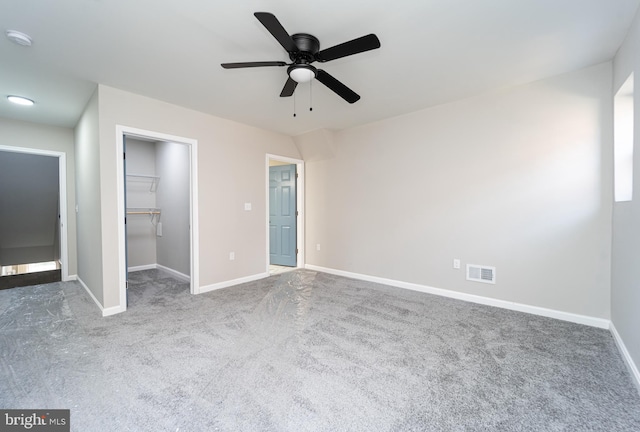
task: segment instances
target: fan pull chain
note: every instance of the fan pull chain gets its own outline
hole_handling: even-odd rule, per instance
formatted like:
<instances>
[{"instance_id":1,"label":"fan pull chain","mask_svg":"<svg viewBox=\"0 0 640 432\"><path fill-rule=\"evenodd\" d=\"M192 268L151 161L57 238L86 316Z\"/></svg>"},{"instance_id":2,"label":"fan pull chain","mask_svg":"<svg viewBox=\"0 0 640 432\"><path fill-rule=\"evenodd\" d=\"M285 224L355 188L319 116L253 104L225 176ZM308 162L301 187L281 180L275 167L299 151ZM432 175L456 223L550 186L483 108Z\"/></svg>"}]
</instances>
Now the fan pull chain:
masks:
<instances>
[{"instance_id":1,"label":"fan pull chain","mask_svg":"<svg viewBox=\"0 0 640 432\"><path fill-rule=\"evenodd\" d=\"M294 90L293 97L293 103L294 107L293 112L293 117L296 117L296 95Z\"/></svg>"},{"instance_id":2,"label":"fan pull chain","mask_svg":"<svg viewBox=\"0 0 640 432\"><path fill-rule=\"evenodd\" d=\"M309 82L310 96L310 104L309 111L311 111L313 110L312 105L312 85L313 79Z\"/></svg>"}]
</instances>

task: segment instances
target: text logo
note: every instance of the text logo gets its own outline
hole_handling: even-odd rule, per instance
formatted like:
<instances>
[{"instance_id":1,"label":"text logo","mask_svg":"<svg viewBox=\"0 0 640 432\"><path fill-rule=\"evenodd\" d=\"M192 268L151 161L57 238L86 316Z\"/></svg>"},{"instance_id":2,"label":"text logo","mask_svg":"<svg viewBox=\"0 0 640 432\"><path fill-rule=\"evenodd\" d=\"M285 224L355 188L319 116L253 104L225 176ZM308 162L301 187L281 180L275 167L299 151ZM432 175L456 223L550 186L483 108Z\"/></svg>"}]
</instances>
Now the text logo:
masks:
<instances>
[{"instance_id":1,"label":"text logo","mask_svg":"<svg viewBox=\"0 0 640 432\"><path fill-rule=\"evenodd\" d=\"M70 432L70 410L51 410L35 409L33 410L0 410L0 432L15 432L19 431L42 432Z\"/></svg>"}]
</instances>

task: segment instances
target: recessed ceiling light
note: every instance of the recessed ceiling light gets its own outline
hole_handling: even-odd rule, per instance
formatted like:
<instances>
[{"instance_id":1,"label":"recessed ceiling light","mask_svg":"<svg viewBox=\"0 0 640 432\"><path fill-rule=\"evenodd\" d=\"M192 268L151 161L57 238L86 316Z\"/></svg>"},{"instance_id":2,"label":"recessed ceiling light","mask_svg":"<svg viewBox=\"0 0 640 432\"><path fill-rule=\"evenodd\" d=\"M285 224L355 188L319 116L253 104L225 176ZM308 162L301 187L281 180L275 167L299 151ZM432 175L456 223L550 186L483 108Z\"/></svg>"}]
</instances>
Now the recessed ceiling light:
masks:
<instances>
[{"instance_id":1,"label":"recessed ceiling light","mask_svg":"<svg viewBox=\"0 0 640 432\"><path fill-rule=\"evenodd\" d=\"M32 46L32 40L30 36L24 33L18 31L12 30L6 30L6 37L12 42L19 45L24 46Z\"/></svg>"},{"instance_id":2,"label":"recessed ceiling light","mask_svg":"<svg viewBox=\"0 0 640 432\"><path fill-rule=\"evenodd\" d=\"M7 96L7 98L10 102L21 105L30 106L34 104L34 101L30 99L18 96L10 95L11 96Z\"/></svg>"}]
</instances>

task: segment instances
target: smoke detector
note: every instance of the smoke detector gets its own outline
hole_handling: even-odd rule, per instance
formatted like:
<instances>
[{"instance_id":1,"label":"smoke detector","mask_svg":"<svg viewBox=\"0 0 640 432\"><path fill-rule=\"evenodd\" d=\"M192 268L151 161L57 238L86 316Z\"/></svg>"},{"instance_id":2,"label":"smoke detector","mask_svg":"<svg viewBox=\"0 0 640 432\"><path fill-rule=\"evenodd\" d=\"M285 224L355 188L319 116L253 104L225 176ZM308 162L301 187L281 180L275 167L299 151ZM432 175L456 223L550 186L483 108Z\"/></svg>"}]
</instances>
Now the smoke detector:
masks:
<instances>
[{"instance_id":1,"label":"smoke detector","mask_svg":"<svg viewBox=\"0 0 640 432\"><path fill-rule=\"evenodd\" d=\"M12 30L6 30L6 37L12 42L18 45L30 47L32 44L32 40L30 36L24 33L18 31Z\"/></svg>"}]
</instances>

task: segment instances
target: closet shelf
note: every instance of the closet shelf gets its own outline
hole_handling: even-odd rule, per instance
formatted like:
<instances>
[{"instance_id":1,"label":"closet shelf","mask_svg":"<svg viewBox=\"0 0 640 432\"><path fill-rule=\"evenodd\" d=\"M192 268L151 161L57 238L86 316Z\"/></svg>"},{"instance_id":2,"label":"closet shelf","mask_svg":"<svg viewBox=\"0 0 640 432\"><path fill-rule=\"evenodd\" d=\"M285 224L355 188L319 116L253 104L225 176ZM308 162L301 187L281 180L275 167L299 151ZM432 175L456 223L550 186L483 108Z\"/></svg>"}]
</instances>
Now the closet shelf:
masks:
<instances>
[{"instance_id":1,"label":"closet shelf","mask_svg":"<svg viewBox=\"0 0 640 432\"><path fill-rule=\"evenodd\" d=\"M161 214L161 208L146 208L127 208L126 213L128 215L145 215L150 216L152 225L156 225L160 222Z\"/></svg>"},{"instance_id":2,"label":"closet shelf","mask_svg":"<svg viewBox=\"0 0 640 432\"><path fill-rule=\"evenodd\" d=\"M160 178L161 177L153 175L135 174L127 174L126 177L129 178L135 178L143 180L147 180L151 182L150 187L150 192L156 192Z\"/></svg>"}]
</instances>

